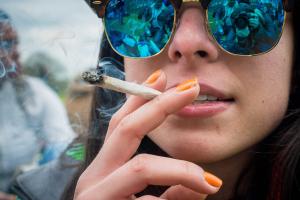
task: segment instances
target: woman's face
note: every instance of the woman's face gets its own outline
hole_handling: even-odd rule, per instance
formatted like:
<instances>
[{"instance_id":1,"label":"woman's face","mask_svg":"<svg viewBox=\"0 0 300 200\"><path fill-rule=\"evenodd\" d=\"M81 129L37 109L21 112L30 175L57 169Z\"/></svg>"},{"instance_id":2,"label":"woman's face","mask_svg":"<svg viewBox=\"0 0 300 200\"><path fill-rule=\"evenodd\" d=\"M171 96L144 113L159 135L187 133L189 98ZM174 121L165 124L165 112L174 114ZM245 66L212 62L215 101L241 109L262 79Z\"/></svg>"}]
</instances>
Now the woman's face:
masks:
<instances>
[{"instance_id":1,"label":"woman's face","mask_svg":"<svg viewBox=\"0 0 300 200\"><path fill-rule=\"evenodd\" d=\"M202 93L207 94L213 93L211 88L234 100L227 102L218 102L207 104L205 109L196 106L195 113L188 112L182 115L171 115L157 128L148 134L151 139L170 155L174 157L200 163L209 163L222 160L238 154L255 145L269 134L281 121L287 108L291 78L293 42L291 20L287 19L282 37L279 43L273 50L266 54L252 57L241 57L230 55L221 50L208 34L205 27L204 14L202 8L193 4L187 4L183 9L179 24L173 38L167 47L160 55L146 59L135 59L125 58L126 79L130 81L142 82L157 69L162 69L167 75L167 89L195 76L198 77Z\"/></svg>"}]
</instances>

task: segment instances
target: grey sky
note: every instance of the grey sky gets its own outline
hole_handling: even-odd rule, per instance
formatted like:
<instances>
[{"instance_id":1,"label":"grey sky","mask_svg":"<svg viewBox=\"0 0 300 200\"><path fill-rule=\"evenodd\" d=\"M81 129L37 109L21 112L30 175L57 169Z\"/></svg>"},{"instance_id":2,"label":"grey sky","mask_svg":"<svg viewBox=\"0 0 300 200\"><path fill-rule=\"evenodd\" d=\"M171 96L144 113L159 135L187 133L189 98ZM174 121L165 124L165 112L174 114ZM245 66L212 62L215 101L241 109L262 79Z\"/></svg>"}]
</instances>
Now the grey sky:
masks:
<instances>
[{"instance_id":1,"label":"grey sky","mask_svg":"<svg viewBox=\"0 0 300 200\"><path fill-rule=\"evenodd\" d=\"M25 60L28 56L37 51L44 51L64 64L68 69L71 75L74 75L88 67L95 66L99 49L100 38L103 30L101 20L97 18L95 14L90 9L83 0L0 0L0 7L10 14L17 29L20 37L20 44L21 60Z\"/></svg>"}]
</instances>

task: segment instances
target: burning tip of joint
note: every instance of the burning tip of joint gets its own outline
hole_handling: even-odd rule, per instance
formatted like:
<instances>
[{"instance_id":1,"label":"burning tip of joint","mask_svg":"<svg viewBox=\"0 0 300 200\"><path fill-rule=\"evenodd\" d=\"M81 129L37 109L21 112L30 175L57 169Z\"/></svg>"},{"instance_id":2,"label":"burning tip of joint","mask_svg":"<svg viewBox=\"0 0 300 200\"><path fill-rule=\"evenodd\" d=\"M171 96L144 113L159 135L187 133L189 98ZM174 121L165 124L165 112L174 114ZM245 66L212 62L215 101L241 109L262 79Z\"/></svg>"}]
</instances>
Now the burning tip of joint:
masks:
<instances>
[{"instance_id":1,"label":"burning tip of joint","mask_svg":"<svg viewBox=\"0 0 300 200\"><path fill-rule=\"evenodd\" d=\"M102 79L102 75L97 72L97 70L92 70L84 72L82 74L82 79L87 82L91 84L101 83L103 78Z\"/></svg>"}]
</instances>

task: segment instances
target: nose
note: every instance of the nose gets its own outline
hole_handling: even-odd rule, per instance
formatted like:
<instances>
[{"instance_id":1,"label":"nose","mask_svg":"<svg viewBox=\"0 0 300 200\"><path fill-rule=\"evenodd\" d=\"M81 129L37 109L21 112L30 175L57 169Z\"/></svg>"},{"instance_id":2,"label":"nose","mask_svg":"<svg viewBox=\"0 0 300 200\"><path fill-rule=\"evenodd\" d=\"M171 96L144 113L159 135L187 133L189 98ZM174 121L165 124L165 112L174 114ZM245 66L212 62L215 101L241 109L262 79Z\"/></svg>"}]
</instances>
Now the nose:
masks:
<instances>
[{"instance_id":1,"label":"nose","mask_svg":"<svg viewBox=\"0 0 300 200\"><path fill-rule=\"evenodd\" d=\"M187 62L199 60L208 62L212 62L217 59L219 55L219 51L217 46L212 40L208 34L206 30L205 20L202 8L191 7L184 10L181 15L179 20L179 24L177 25L177 29L170 43L168 50L168 55L171 61L176 62Z\"/></svg>"}]
</instances>

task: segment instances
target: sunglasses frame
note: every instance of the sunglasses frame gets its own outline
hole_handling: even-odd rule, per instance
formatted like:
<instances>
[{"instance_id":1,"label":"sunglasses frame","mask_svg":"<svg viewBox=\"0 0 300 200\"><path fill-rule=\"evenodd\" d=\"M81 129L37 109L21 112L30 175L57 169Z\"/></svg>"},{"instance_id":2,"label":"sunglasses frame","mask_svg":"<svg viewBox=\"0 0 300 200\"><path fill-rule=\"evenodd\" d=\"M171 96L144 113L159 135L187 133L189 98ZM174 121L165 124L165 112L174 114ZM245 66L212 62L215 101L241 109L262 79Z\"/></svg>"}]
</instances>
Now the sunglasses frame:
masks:
<instances>
[{"instance_id":1,"label":"sunglasses frame","mask_svg":"<svg viewBox=\"0 0 300 200\"><path fill-rule=\"evenodd\" d=\"M246 57L262 55L267 53L274 49L278 44L282 35L284 28L286 20L286 12L291 12L293 9L293 4L294 4L293 0L282 0L283 4L284 14L284 21L282 26L282 30L277 41L273 46L273 47L268 50L261 53L245 55L232 53L222 47L217 41L215 37L212 33L211 29L208 23L208 6L211 0L169 0L170 2L173 6L175 10L174 15L174 19L173 26L170 37L166 44L160 51L153 55L145 57L136 57L123 55L113 47L107 33L105 25L104 24L104 29L106 36L107 34L108 41L112 49L118 54L123 57L132 58L150 58L155 56L163 52L174 35L175 31L177 27L178 17L177 17L181 7L183 3L187 3L191 2L200 3L202 7L205 11L205 24L207 33L214 39L215 43L219 46L221 50L231 55L236 56ZM92 8L99 18L102 18L103 23L105 24L104 19L105 21L105 13L106 7L108 3L111 0L91 0L89 4L91 8Z\"/></svg>"}]
</instances>

